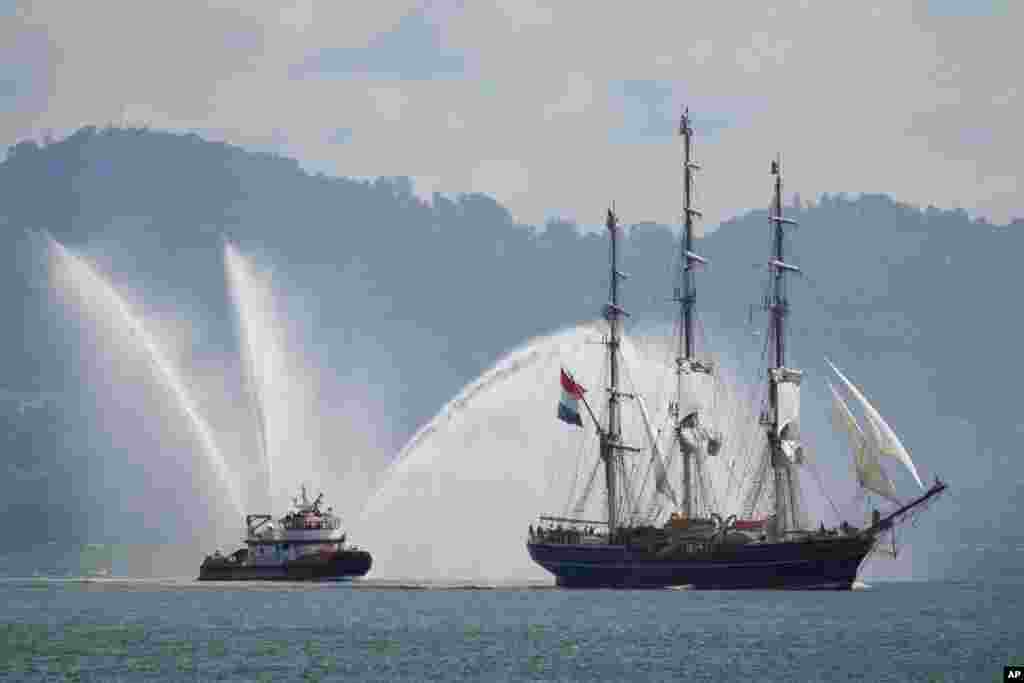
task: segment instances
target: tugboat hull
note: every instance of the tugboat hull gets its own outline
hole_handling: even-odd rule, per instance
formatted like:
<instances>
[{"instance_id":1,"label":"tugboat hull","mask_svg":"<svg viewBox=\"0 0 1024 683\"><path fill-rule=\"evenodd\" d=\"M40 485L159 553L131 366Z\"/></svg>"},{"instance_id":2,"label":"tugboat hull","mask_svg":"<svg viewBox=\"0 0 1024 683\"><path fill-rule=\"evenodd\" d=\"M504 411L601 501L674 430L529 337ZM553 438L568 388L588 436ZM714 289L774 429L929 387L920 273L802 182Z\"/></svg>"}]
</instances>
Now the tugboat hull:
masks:
<instances>
[{"instance_id":1,"label":"tugboat hull","mask_svg":"<svg viewBox=\"0 0 1024 683\"><path fill-rule=\"evenodd\" d=\"M582 545L528 543L527 547L532 559L554 575L558 586L570 588L661 588L686 585L698 589L817 589L848 590L852 588L860 565L874 543L871 539L852 538L825 542L807 541L755 544L716 548L704 553L665 557L620 545Z\"/></svg>"},{"instance_id":2,"label":"tugboat hull","mask_svg":"<svg viewBox=\"0 0 1024 683\"><path fill-rule=\"evenodd\" d=\"M208 558L201 566L198 581L229 581L234 580L245 581L258 580L313 581L345 580L364 576L372 566L372 558L368 552L360 550L344 550L331 553L320 553L287 561L279 565L257 565L234 561L229 558Z\"/></svg>"}]
</instances>

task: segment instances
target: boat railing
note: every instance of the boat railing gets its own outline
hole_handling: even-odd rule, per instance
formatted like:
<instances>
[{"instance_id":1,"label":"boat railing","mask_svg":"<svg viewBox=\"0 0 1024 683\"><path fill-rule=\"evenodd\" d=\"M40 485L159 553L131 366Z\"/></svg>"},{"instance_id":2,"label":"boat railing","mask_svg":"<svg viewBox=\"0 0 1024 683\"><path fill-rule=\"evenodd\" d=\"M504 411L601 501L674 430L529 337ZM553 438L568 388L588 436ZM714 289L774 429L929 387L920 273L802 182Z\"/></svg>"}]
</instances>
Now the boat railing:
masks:
<instances>
[{"instance_id":1,"label":"boat railing","mask_svg":"<svg viewBox=\"0 0 1024 683\"><path fill-rule=\"evenodd\" d=\"M292 531L321 530L336 530L340 528L341 524L340 519L335 517L329 518L321 518L305 519L300 517L287 520L282 523L282 527L287 530Z\"/></svg>"},{"instance_id":2,"label":"boat railing","mask_svg":"<svg viewBox=\"0 0 1024 683\"><path fill-rule=\"evenodd\" d=\"M604 521L575 518L541 515L536 526L531 524L528 529L528 539L532 542L555 544L596 544L608 542L608 524Z\"/></svg>"},{"instance_id":3,"label":"boat railing","mask_svg":"<svg viewBox=\"0 0 1024 683\"><path fill-rule=\"evenodd\" d=\"M557 516L542 515L538 518L541 523L551 523L558 524L560 523L581 525L602 526L607 527L609 524L605 521L594 520Z\"/></svg>"}]
</instances>

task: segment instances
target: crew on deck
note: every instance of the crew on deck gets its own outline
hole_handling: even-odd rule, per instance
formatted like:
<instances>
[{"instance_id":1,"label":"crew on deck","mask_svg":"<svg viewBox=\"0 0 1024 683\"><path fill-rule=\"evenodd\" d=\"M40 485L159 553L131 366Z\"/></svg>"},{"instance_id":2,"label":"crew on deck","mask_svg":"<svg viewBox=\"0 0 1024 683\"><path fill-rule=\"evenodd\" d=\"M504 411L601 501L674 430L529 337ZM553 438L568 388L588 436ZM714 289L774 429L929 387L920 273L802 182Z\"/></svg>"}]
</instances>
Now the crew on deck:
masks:
<instances>
[{"instance_id":1,"label":"crew on deck","mask_svg":"<svg viewBox=\"0 0 1024 683\"><path fill-rule=\"evenodd\" d=\"M535 529L532 524L529 527L529 539L536 541L541 541L549 543L566 544L579 544L584 534L590 535L593 534L593 527L587 527L582 531L573 527L565 528L560 524L552 528L543 528L538 525Z\"/></svg>"}]
</instances>

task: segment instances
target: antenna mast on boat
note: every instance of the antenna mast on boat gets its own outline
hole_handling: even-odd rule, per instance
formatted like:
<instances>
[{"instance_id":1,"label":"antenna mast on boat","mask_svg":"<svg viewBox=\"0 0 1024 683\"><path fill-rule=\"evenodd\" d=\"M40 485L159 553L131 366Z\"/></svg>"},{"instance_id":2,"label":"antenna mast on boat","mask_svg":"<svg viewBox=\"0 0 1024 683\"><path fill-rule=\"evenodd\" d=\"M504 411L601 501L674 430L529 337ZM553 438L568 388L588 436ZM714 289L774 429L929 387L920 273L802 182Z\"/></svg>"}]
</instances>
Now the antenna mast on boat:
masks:
<instances>
[{"instance_id":1,"label":"antenna mast on boat","mask_svg":"<svg viewBox=\"0 0 1024 683\"><path fill-rule=\"evenodd\" d=\"M692 161L691 152L693 131L687 107L681 116L679 132L684 144L684 193L683 228L681 238L681 286L676 287L673 300L680 305L680 320L676 358L677 386L676 400L670 409L675 421L675 432L683 462L683 479L682 512L688 518L693 516L693 448L684 442L683 429L697 427L698 413L683 414L680 408L684 403L684 377L695 372L710 373L710 365L696 362L694 356L694 313L696 298L694 270L696 264L703 264L707 261L693 252L693 222L695 217L702 217L701 212L692 206L693 194L693 172L700 169L699 165Z\"/></svg>"}]
</instances>

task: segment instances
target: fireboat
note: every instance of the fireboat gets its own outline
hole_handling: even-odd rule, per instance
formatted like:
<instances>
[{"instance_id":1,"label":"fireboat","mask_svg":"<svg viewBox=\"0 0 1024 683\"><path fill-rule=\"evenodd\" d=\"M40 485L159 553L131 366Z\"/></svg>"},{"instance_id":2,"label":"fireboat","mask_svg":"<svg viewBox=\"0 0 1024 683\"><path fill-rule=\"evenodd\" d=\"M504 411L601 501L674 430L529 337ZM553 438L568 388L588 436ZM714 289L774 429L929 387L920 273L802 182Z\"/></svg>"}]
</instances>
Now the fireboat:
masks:
<instances>
[{"instance_id":1,"label":"fireboat","mask_svg":"<svg viewBox=\"0 0 1024 683\"><path fill-rule=\"evenodd\" d=\"M307 581L343 580L364 576L372 567L372 557L367 551L346 543L346 535L342 529L340 517L334 514L332 508L322 509L324 495L320 493L315 500L310 501L304 484L300 490L300 495L293 498L291 510L274 524L272 514L254 514L246 516L246 546L229 555L223 555L218 551L206 557L201 565L198 581L262 580L284 580Z\"/></svg>"}]
</instances>

